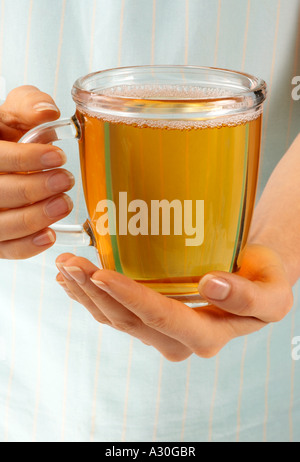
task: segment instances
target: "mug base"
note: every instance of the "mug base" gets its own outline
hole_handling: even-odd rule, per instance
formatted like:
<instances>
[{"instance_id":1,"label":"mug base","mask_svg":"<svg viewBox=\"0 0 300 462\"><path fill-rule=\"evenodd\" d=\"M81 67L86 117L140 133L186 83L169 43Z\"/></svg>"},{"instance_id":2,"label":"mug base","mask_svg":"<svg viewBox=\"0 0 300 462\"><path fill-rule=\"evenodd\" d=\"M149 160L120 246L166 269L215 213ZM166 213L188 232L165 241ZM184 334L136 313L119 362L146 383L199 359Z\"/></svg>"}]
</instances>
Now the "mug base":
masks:
<instances>
[{"instance_id":1,"label":"mug base","mask_svg":"<svg viewBox=\"0 0 300 462\"><path fill-rule=\"evenodd\" d=\"M197 308L212 305L200 295L198 291L198 283L171 282L153 281L138 281L147 287L157 292L166 297L179 301L188 306L192 308Z\"/></svg>"},{"instance_id":2,"label":"mug base","mask_svg":"<svg viewBox=\"0 0 300 462\"><path fill-rule=\"evenodd\" d=\"M179 294L173 295L169 295L171 294L165 295L169 298L171 298L181 302L188 306L188 307L193 308L205 307L211 305L208 301L202 298L199 294L195 294L177 295Z\"/></svg>"}]
</instances>

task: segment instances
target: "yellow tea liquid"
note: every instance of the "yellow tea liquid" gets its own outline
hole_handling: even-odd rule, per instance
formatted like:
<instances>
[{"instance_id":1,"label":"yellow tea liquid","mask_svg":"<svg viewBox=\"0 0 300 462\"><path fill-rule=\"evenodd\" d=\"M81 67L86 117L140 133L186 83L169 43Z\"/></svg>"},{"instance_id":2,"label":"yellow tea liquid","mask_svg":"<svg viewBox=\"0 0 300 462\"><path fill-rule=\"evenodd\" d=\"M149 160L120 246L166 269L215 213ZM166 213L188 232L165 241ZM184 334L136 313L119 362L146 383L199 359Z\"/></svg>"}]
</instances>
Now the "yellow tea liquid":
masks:
<instances>
[{"instance_id":1,"label":"yellow tea liquid","mask_svg":"<svg viewBox=\"0 0 300 462\"><path fill-rule=\"evenodd\" d=\"M260 149L262 116L252 117L248 120L223 122L223 126L181 124L175 125L161 120L154 124L141 120L137 123L106 118L78 111L77 116L82 128L80 147L82 178L90 222L102 266L119 272L167 295L179 295L197 294L197 286L202 275L213 270L236 271L239 251L245 245L255 201ZM151 234L151 201L175 201L193 201L193 227L196 227L196 201L202 201L204 221L201 225L204 233L201 245L186 245L188 236L184 233L184 214L182 214L182 235L175 234L176 222L174 209L170 208L170 235L164 235L161 222L158 235ZM129 203L136 200L143 201L148 207L148 233L133 235L129 232L119 232L119 209L120 191ZM105 200L114 201L117 211L113 225L117 235L99 233L99 220L103 215L103 210L99 211L99 202ZM129 220L140 210L131 211L127 210L121 215Z\"/></svg>"}]
</instances>

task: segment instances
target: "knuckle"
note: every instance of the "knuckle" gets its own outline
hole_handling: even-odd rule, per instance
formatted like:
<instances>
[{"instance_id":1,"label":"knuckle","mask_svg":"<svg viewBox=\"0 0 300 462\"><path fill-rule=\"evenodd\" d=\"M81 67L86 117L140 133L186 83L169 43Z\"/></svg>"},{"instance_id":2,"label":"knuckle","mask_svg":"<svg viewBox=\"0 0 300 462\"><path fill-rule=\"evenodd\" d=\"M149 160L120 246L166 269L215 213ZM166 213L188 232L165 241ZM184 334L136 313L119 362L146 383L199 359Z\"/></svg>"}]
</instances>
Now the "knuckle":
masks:
<instances>
[{"instance_id":1,"label":"knuckle","mask_svg":"<svg viewBox=\"0 0 300 462\"><path fill-rule=\"evenodd\" d=\"M176 312L175 307L173 308L174 303L175 305L175 300L170 298L168 301L168 310L162 309L161 311L157 310L151 311L148 312L143 319L146 324L150 327L156 330L163 332L169 330L172 326L172 313Z\"/></svg>"},{"instance_id":2,"label":"knuckle","mask_svg":"<svg viewBox=\"0 0 300 462\"><path fill-rule=\"evenodd\" d=\"M24 182L22 178L21 181L19 183L17 190L17 196L26 204L31 204L35 201L34 196L34 192L32 188L29 188L25 180Z\"/></svg>"},{"instance_id":3,"label":"knuckle","mask_svg":"<svg viewBox=\"0 0 300 462\"><path fill-rule=\"evenodd\" d=\"M20 212L21 213L20 218L20 227L23 232L27 234L32 234L36 232L37 231L35 222L33 219L32 214L28 213L28 212L25 207L25 209Z\"/></svg>"},{"instance_id":4,"label":"knuckle","mask_svg":"<svg viewBox=\"0 0 300 462\"><path fill-rule=\"evenodd\" d=\"M161 314L162 315L154 314L156 315L152 315L152 313L150 313L147 315L147 319L145 319L146 324L150 327L154 329L159 331L163 331L167 329L168 323L165 315Z\"/></svg>"},{"instance_id":5,"label":"knuckle","mask_svg":"<svg viewBox=\"0 0 300 462\"><path fill-rule=\"evenodd\" d=\"M26 164L22 150L18 149L14 154L11 158L12 167L14 172L19 172L26 171L27 167L26 168Z\"/></svg>"},{"instance_id":6,"label":"knuckle","mask_svg":"<svg viewBox=\"0 0 300 462\"><path fill-rule=\"evenodd\" d=\"M129 334L135 334L139 329L139 327L141 323L137 318L135 319L130 318L128 319L123 319L111 321L112 323L112 327L113 327L117 330L128 333Z\"/></svg>"}]
</instances>

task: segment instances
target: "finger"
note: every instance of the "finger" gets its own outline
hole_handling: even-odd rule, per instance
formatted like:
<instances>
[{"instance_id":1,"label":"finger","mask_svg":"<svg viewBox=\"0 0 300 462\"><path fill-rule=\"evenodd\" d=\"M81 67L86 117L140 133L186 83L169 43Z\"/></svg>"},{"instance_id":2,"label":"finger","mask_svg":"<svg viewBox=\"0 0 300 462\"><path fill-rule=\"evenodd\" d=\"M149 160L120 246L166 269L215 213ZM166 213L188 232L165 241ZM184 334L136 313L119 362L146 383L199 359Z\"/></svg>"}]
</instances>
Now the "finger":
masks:
<instances>
[{"instance_id":1,"label":"finger","mask_svg":"<svg viewBox=\"0 0 300 462\"><path fill-rule=\"evenodd\" d=\"M257 318L266 323L280 321L289 311L293 304L293 297L292 290L279 261L276 256L271 253L266 249L255 253L256 258L255 269L252 268L252 260L248 259L246 267L244 267L243 272L246 277L235 274L231 274L223 272L215 272L208 274L201 279L199 286L199 292L205 299L222 309L228 312L233 313L239 316L249 316ZM252 273L251 279L249 280L250 273Z\"/></svg>"},{"instance_id":2,"label":"finger","mask_svg":"<svg viewBox=\"0 0 300 462\"><path fill-rule=\"evenodd\" d=\"M57 278L57 282L63 281L62 287L70 297L77 301L85 307L91 314L97 322L110 325L109 321L99 308L76 282L73 277L68 274L64 268L65 263L71 260L75 256L69 253L66 253L59 256L56 260L56 266L60 272Z\"/></svg>"},{"instance_id":3,"label":"finger","mask_svg":"<svg viewBox=\"0 0 300 462\"><path fill-rule=\"evenodd\" d=\"M120 331L125 332L137 338L147 345L151 345L163 354L168 359L172 361L180 361L185 359L192 354L191 350L177 341L144 324L139 317L129 311L121 304L115 300L108 294L97 287L89 280L98 268L87 260L79 257L74 257L63 263L63 271L68 273L66 281L68 287L74 294L80 302L86 306L86 296L95 303L93 306L97 306L99 310L111 326ZM77 286L69 279L70 277L77 282ZM98 316L96 313L95 320ZM84 296L81 292L84 291ZM90 306L88 308L90 312Z\"/></svg>"},{"instance_id":4,"label":"finger","mask_svg":"<svg viewBox=\"0 0 300 462\"><path fill-rule=\"evenodd\" d=\"M292 291L287 281L279 279L275 279L271 282L251 281L237 275L219 272L207 275L202 279L199 285L199 293L208 301L228 312L233 313L239 316L250 316L258 318L266 323L277 322L283 319L292 307L293 303Z\"/></svg>"},{"instance_id":5,"label":"finger","mask_svg":"<svg viewBox=\"0 0 300 462\"><path fill-rule=\"evenodd\" d=\"M25 207L17 209L12 209L0 212L0 242L4 243L10 240L19 239L36 233L48 227L54 223L66 217L71 212L73 205L71 198L64 194L61 194L50 199Z\"/></svg>"},{"instance_id":6,"label":"finger","mask_svg":"<svg viewBox=\"0 0 300 462\"><path fill-rule=\"evenodd\" d=\"M240 327L240 332L235 324L242 319L213 307L199 310L192 309L178 301L166 297L120 274L106 270L101 270L92 275L92 281L100 288L138 317L149 327L175 340L197 354L202 357L212 357L239 332L244 335L258 329L258 320ZM247 320L243 319L244 325Z\"/></svg>"},{"instance_id":7,"label":"finger","mask_svg":"<svg viewBox=\"0 0 300 462\"><path fill-rule=\"evenodd\" d=\"M37 88L33 86L21 86L11 91L8 95L4 104L0 108L0 121L4 124L16 130L26 131L39 124L46 122L55 120L59 118L60 114L59 110L50 95L42 92Z\"/></svg>"},{"instance_id":8,"label":"finger","mask_svg":"<svg viewBox=\"0 0 300 462\"><path fill-rule=\"evenodd\" d=\"M58 169L41 173L35 173L28 175L13 174L5 175L0 175L0 208L14 208L21 207L38 202L42 201L59 193L68 191L75 185L75 180L72 174L63 169Z\"/></svg>"},{"instance_id":9,"label":"finger","mask_svg":"<svg viewBox=\"0 0 300 462\"><path fill-rule=\"evenodd\" d=\"M60 148L53 146L38 144L22 144L5 141L0 141L0 172L5 172L9 173L14 172L25 172L45 170L47 169L59 167L66 163L66 156Z\"/></svg>"},{"instance_id":10,"label":"finger","mask_svg":"<svg viewBox=\"0 0 300 462\"><path fill-rule=\"evenodd\" d=\"M55 233L50 229L45 229L40 232L30 236L25 237L25 238L7 241L4 243L0 241L0 259L22 260L30 258L39 254L47 250L53 246L56 240Z\"/></svg>"}]
</instances>

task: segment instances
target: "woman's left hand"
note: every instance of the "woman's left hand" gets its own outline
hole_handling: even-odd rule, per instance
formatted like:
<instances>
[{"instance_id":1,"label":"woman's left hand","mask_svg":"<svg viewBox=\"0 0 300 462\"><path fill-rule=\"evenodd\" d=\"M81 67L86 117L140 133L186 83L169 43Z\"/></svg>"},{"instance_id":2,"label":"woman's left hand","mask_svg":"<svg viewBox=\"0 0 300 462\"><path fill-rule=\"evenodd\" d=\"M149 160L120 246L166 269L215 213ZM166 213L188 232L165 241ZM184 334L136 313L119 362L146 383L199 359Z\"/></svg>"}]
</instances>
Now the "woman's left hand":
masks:
<instances>
[{"instance_id":1,"label":"woman's left hand","mask_svg":"<svg viewBox=\"0 0 300 462\"><path fill-rule=\"evenodd\" d=\"M255 332L270 323L279 321L288 313L293 303L292 289L289 282L282 262L277 253L267 247L256 245L249 245L245 250L239 272L235 274L220 272L209 273L200 281L199 292L212 305L199 308L191 308L180 302L166 297L114 271L101 270L87 260L70 254L64 254L58 257L56 262L59 272L57 280L71 298L83 305L99 323L105 324L136 337L146 344L151 345L159 351L170 361L182 361L194 353L201 357L208 358L216 355L231 339Z\"/></svg>"}]
</instances>

